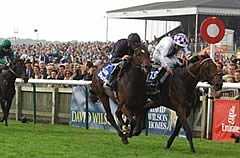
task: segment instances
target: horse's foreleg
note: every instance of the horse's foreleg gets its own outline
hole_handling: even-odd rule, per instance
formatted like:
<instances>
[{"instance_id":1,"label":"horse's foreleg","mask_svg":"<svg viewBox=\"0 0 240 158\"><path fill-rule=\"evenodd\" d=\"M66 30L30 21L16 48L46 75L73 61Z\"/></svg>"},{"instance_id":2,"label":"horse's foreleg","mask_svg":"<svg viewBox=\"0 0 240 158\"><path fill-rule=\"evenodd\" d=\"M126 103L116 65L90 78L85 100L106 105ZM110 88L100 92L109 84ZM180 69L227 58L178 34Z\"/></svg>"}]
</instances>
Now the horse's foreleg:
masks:
<instances>
[{"instance_id":1,"label":"horse's foreleg","mask_svg":"<svg viewBox=\"0 0 240 158\"><path fill-rule=\"evenodd\" d=\"M6 104L6 105L5 109L6 107L4 114L5 126L8 126L8 119L10 108L11 108L12 100L8 100Z\"/></svg>"},{"instance_id":2,"label":"horse's foreleg","mask_svg":"<svg viewBox=\"0 0 240 158\"><path fill-rule=\"evenodd\" d=\"M174 131L171 136L168 140L166 148L170 148L170 147L172 144L176 136L178 136L181 126L181 124L179 118L178 118L176 123L176 127L175 127Z\"/></svg>"},{"instance_id":3,"label":"horse's foreleg","mask_svg":"<svg viewBox=\"0 0 240 158\"><path fill-rule=\"evenodd\" d=\"M133 118L133 114L127 109L125 105L121 106L121 109L120 109L123 114L126 114L124 115L128 118L127 119L124 124L124 126L125 124L127 129L128 127L128 126L130 122L130 128L131 126L130 130L128 129L126 130L128 130L128 136L131 137L132 137L133 129L135 128L136 124L134 119Z\"/></svg>"},{"instance_id":4,"label":"horse's foreleg","mask_svg":"<svg viewBox=\"0 0 240 158\"><path fill-rule=\"evenodd\" d=\"M124 125L126 125L124 121L122 116L123 112L121 110L121 106L118 106L118 107L115 113L117 117L119 122L119 126L122 127Z\"/></svg>"},{"instance_id":5,"label":"horse's foreleg","mask_svg":"<svg viewBox=\"0 0 240 158\"><path fill-rule=\"evenodd\" d=\"M121 130L117 124L111 112L110 104L109 102L109 98L107 97L103 97L105 98L100 98L100 99L103 104L105 111L107 115L107 119L110 123L115 129L118 133L118 134L122 139L123 144L128 144L128 142L127 137L123 134Z\"/></svg>"},{"instance_id":6,"label":"horse's foreleg","mask_svg":"<svg viewBox=\"0 0 240 158\"><path fill-rule=\"evenodd\" d=\"M136 115L136 126L133 131L133 135L138 136L141 132L142 129L144 125L143 126L144 122L144 117L145 113L144 115L144 109L142 109L142 110L137 112Z\"/></svg>"},{"instance_id":7,"label":"horse's foreleg","mask_svg":"<svg viewBox=\"0 0 240 158\"><path fill-rule=\"evenodd\" d=\"M186 136L190 145L191 150L192 152L196 152L192 141L192 132L187 122L187 119L185 111L184 113L178 113L180 121L180 122L182 125L186 134Z\"/></svg>"},{"instance_id":8,"label":"horse's foreleg","mask_svg":"<svg viewBox=\"0 0 240 158\"><path fill-rule=\"evenodd\" d=\"M3 116L1 120L2 123L4 120L5 111L6 111L5 105L5 101L1 100L0 102L2 110Z\"/></svg>"}]
</instances>

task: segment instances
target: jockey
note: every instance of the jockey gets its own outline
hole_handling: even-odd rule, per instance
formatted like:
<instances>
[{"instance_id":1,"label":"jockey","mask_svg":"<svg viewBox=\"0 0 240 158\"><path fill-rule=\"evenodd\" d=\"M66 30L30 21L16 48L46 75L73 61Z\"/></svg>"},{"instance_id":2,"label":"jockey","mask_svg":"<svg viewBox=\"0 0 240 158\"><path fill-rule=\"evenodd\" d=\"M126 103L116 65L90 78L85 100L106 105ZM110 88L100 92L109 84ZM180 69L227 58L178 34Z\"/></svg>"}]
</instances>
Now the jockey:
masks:
<instances>
[{"instance_id":1,"label":"jockey","mask_svg":"<svg viewBox=\"0 0 240 158\"><path fill-rule=\"evenodd\" d=\"M172 69L178 66L179 66L183 65L177 57L177 53L180 51L184 52L183 53L183 62L185 59L189 60L191 56L191 53L188 49L188 40L186 35L182 33L179 33L172 37L169 36L162 38L156 47L154 52L153 55L153 59L154 63L159 64L164 67L172 74Z\"/></svg>"},{"instance_id":2,"label":"jockey","mask_svg":"<svg viewBox=\"0 0 240 158\"><path fill-rule=\"evenodd\" d=\"M11 44L10 40L4 40L0 46L0 73L2 70L3 69L7 66L5 65L7 65L14 60L14 54L12 49L11 48Z\"/></svg>"},{"instance_id":3,"label":"jockey","mask_svg":"<svg viewBox=\"0 0 240 158\"><path fill-rule=\"evenodd\" d=\"M114 70L113 70L108 78L104 84L105 87L113 87L115 82L113 82L118 74L122 68L124 68L127 58L129 58L129 56L132 56L134 52L134 49L140 46L141 46L141 40L140 36L136 33L131 33L128 37L128 39L121 39L117 41L114 45L112 52L112 56L111 61L112 63L116 63L116 66Z\"/></svg>"}]
</instances>

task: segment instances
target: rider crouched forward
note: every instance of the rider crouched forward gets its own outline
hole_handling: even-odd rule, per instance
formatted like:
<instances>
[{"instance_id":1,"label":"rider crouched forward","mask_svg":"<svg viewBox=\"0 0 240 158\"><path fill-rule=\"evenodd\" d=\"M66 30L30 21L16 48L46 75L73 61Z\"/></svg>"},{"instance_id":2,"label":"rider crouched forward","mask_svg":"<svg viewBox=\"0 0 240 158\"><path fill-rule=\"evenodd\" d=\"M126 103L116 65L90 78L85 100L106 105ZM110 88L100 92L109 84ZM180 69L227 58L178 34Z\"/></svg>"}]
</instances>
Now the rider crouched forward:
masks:
<instances>
[{"instance_id":1,"label":"rider crouched forward","mask_svg":"<svg viewBox=\"0 0 240 158\"><path fill-rule=\"evenodd\" d=\"M11 42L8 40L4 40L0 46L0 74L4 68L5 70L7 66L7 65L13 61L14 59L14 54L12 49L11 48Z\"/></svg>"},{"instance_id":2,"label":"rider crouched forward","mask_svg":"<svg viewBox=\"0 0 240 158\"><path fill-rule=\"evenodd\" d=\"M110 74L110 75L107 79L104 84L104 87L108 87L113 88L116 82L116 78L118 75L124 68L126 64L127 59L133 55L134 51L134 49L140 46L141 46L141 41L140 36L136 33L131 33L128 37L128 39L121 39L117 41L114 45L112 52L111 64L112 63L116 65L115 67Z\"/></svg>"},{"instance_id":3,"label":"rider crouched forward","mask_svg":"<svg viewBox=\"0 0 240 158\"><path fill-rule=\"evenodd\" d=\"M187 50L188 45L188 41L186 35L182 33L179 33L172 37L168 36L167 36L161 39L157 46L156 46L155 50L153 54L153 60L155 65L153 65L151 72L148 74L146 82L147 88L147 92L149 95L153 95L161 92L159 86L164 83L164 82L169 75L169 74L173 75L173 71L171 70L175 68L175 67L182 66L185 62L191 58L191 52ZM181 55L182 63L177 56L178 52L179 54L181 51Z\"/></svg>"},{"instance_id":4,"label":"rider crouched forward","mask_svg":"<svg viewBox=\"0 0 240 158\"><path fill-rule=\"evenodd\" d=\"M183 64L186 60L190 60L191 56L191 52L188 49L188 40L186 35L182 33L179 33L172 37L168 36L167 36L161 39L157 46L156 46L155 50L153 54L153 60L155 64L159 64L167 69L167 71L173 74L172 69L173 69L178 66L182 66ZM177 54L180 51L182 51L182 62L178 59Z\"/></svg>"}]
</instances>

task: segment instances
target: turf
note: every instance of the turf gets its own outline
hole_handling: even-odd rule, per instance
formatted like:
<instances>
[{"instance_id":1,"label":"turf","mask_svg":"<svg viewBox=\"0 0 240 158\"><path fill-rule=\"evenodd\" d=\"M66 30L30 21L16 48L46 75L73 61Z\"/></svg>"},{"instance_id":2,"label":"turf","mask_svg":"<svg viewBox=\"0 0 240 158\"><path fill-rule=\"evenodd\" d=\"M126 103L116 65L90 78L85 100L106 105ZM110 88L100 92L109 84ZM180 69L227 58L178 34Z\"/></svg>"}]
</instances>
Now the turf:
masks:
<instances>
[{"instance_id":1,"label":"turf","mask_svg":"<svg viewBox=\"0 0 240 158\"><path fill-rule=\"evenodd\" d=\"M119 157L134 158L166 158L186 158L190 157L205 158L230 158L239 157L240 153L240 144L225 142L217 142L201 139L194 139L194 144L197 151L195 154L191 153L187 140L184 138L176 138L176 139L173 145L170 149L164 149L168 136L152 135L147 136L143 135L129 139L129 145L122 145L120 139L115 132L103 130L90 129L88 130L79 128L75 128L64 125L54 125L40 124L34 125L31 123L23 124L19 122L11 121L10 120L8 128L1 124L0 125L0 157L3 158L115 158Z\"/></svg>"}]
</instances>

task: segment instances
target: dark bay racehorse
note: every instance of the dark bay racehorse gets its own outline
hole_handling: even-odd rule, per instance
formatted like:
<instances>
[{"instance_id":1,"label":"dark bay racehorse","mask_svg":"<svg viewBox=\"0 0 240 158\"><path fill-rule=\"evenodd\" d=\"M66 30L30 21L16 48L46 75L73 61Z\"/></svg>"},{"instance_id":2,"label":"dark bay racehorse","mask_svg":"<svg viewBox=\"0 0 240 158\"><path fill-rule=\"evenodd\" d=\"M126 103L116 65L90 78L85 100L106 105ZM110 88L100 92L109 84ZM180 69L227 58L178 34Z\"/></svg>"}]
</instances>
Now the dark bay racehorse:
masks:
<instances>
[{"instance_id":1,"label":"dark bay racehorse","mask_svg":"<svg viewBox=\"0 0 240 158\"><path fill-rule=\"evenodd\" d=\"M171 136L168 140L167 144L167 148L169 148L173 142L176 136L178 136L181 127L183 127L190 145L191 151L195 152L194 146L192 140L192 132L188 124L187 119L193 107L192 102L193 94L196 86L199 81L205 81L212 85L215 90L220 90L222 86L222 82L221 78L217 73L217 69L216 65L208 55L202 56L196 56L196 61L182 68L178 68L174 69L174 76L169 76L160 88L161 92L156 95L148 96L153 100L146 104L145 108L147 109L157 107L161 105L165 106L175 111L178 116L175 129Z\"/></svg>"},{"instance_id":2,"label":"dark bay racehorse","mask_svg":"<svg viewBox=\"0 0 240 158\"><path fill-rule=\"evenodd\" d=\"M114 93L111 89L103 88L103 82L96 74L100 71L103 66L100 66L97 70L95 75L93 75L91 93L91 95L97 97L96 101L98 98L102 103L107 115L107 119L116 130L121 138L123 143L125 144L129 143L127 139L128 135L124 133L121 129L121 125L118 126L112 114L109 102L109 98L113 100L118 106L117 112L115 112L119 122L122 124L123 123L122 114L125 114L130 122L131 122L135 116L136 124L133 128L133 135L139 135L141 131L143 125L142 125L144 117L144 107L146 99L147 99L145 86L146 76L147 67L150 66L150 55L145 46L141 46L134 50L134 55L128 60L126 65L123 69L124 73L120 73L120 78L119 76L114 89ZM92 98L94 97L89 97Z\"/></svg>"},{"instance_id":3,"label":"dark bay racehorse","mask_svg":"<svg viewBox=\"0 0 240 158\"><path fill-rule=\"evenodd\" d=\"M8 67L0 73L0 102L3 114L3 118L2 118L1 122L5 121L5 125L8 126L8 122L7 121L9 113L10 107L11 109L12 100L15 94L15 81L17 77L24 79L24 82L27 82L28 79L26 78L25 71L25 65L24 61L20 59L16 59L14 62L10 63L10 66Z\"/></svg>"}]
</instances>

